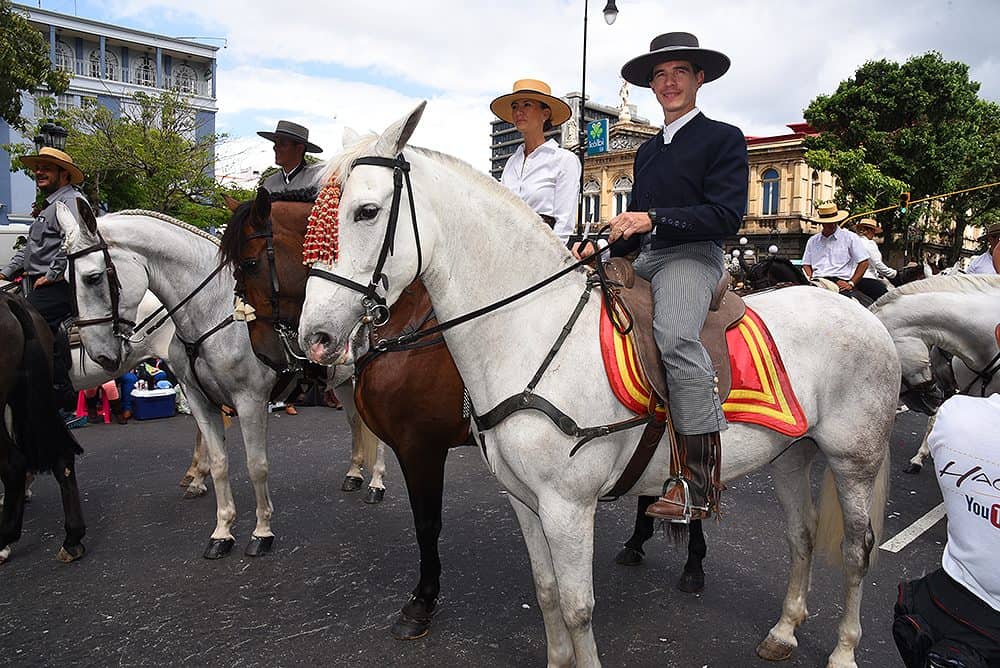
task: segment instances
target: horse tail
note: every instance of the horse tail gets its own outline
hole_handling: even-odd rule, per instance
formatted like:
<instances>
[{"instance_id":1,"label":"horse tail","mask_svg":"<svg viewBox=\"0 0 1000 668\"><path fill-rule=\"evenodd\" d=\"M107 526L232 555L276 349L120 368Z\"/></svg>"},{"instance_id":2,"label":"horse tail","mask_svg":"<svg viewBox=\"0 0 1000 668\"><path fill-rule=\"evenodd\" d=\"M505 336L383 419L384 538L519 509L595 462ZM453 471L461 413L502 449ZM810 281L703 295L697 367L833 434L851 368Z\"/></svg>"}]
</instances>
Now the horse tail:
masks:
<instances>
[{"instance_id":1,"label":"horse tail","mask_svg":"<svg viewBox=\"0 0 1000 668\"><path fill-rule=\"evenodd\" d=\"M841 548L844 537L844 517L832 471L828 465L825 471L820 493L818 518L816 536L814 542L814 551L836 566L843 567L843 556ZM869 527L873 543L869 555L869 567L874 565L884 529L885 513L889 490L890 452L886 449L885 455L875 478L869 512Z\"/></svg>"},{"instance_id":2,"label":"horse tail","mask_svg":"<svg viewBox=\"0 0 1000 668\"><path fill-rule=\"evenodd\" d=\"M36 329L36 324L29 310L16 300L9 300L11 311L20 323L24 338L23 355L15 386L10 398L15 443L26 459L29 471L49 471L55 466L60 456L82 454L83 450L69 431L58 412L52 384L51 347L44 344Z\"/></svg>"}]
</instances>

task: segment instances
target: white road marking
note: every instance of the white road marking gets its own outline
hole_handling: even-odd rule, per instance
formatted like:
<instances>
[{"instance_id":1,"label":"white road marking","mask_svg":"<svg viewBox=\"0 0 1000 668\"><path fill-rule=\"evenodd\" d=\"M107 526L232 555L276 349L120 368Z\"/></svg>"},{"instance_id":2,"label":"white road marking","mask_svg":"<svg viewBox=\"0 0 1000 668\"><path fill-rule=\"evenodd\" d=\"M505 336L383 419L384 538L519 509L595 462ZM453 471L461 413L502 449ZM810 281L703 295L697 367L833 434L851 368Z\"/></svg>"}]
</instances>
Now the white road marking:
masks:
<instances>
[{"instance_id":1,"label":"white road marking","mask_svg":"<svg viewBox=\"0 0 1000 668\"><path fill-rule=\"evenodd\" d=\"M945 507L943 502L942 502L901 532L881 545L880 549L895 553L897 553L933 526L945 516Z\"/></svg>"}]
</instances>

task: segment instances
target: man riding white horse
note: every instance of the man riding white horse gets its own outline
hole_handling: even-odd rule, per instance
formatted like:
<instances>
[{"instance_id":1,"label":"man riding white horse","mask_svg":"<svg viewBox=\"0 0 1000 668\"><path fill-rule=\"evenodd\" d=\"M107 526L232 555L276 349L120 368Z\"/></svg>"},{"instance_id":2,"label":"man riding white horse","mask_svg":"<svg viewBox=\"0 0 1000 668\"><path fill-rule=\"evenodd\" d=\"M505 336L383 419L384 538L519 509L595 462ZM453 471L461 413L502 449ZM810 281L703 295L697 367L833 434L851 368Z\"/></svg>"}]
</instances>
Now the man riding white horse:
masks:
<instances>
[{"instance_id":1,"label":"man riding white horse","mask_svg":"<svg viewBox=\"0 0 1000 668\"><path fill-rule=\"evenodd\" d=\"M322 148L309 141L309 129L303 126L286 120L279 120L275 132L259 131L258 135L274 143L275 164L280 168L265 179L261 185L270 193L274 193L308 188L316 186L320 175L325 169L325 163L306 163L305 153L322 153Z\"/></svg>"},{"instance_id":2,"label":"man riding white horse","mask_svg":"<svg viewBox=\"0 0 1000 668\"><path fill-rule=\"evenodd\" d=\"M995 257L997 253L996 249L1000 240L1000 221L989 225L983 238L986 244L987 248L985 252L972 258L966 270L966 273L973 274L998 274L997 263Z\"/></svg>"},{"instance_id":3,"label":"man riding white horse","mask_svg":"<svg viewBox=\"0 0 1000 668\"><path fill-rule=\"evenodd\" d=\"M849 216L849 212L837 208L836 204L828 203L817 206L817 217L812 221L821 225L821 232L811 236L807 242L802 261L802 269L809 279L826 279L836 284L841 294L855 298L866 306L871 305L871 298L855 288L869 267L869 252L863 244L860 237L853 232L841 228L839 224Z\"/></svg>"}]
</instances>

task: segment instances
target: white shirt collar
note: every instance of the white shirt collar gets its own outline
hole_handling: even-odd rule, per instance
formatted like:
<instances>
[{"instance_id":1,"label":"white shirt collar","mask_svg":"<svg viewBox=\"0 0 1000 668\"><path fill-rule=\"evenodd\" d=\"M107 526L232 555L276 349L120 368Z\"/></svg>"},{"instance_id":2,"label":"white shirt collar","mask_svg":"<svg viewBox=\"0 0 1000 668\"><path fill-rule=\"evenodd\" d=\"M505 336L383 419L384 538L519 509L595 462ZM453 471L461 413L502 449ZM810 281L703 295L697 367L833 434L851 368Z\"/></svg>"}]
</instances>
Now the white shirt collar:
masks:
<instances>
[{"instance_id":1,"label":"white shirt collar","mask_svg":"<svg viewBox=\"0 0 1000 668\"><path fill-rule=\"evenodd\" d=\"M682 116L676 119L670 123L663 126L663 136L664 144L670 144L677 132L701 111L695 106L694 108Z\"/></svg>"}]
</instances>

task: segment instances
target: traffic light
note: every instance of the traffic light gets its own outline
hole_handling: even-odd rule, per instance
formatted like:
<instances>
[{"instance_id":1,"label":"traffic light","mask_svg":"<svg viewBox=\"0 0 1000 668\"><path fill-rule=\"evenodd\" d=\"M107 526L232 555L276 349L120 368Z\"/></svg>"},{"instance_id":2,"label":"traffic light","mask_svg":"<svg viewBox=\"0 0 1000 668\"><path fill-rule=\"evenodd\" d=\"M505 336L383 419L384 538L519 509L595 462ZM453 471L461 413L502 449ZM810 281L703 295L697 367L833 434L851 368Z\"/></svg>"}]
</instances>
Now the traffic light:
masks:
<instances>
[{"instance_id":1,"label":"traffic light","mask_svg":"<svg viewBox=\"0 0 1000 668\"><path fill-rule=\"evenodd\" d=\"M905 191L900 194L899 201L899 208L901 213L906 214L909 207L911 196L909 191Z\"/></svg>"}]
</instances>

